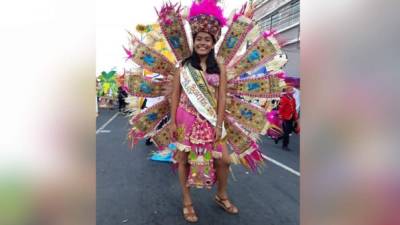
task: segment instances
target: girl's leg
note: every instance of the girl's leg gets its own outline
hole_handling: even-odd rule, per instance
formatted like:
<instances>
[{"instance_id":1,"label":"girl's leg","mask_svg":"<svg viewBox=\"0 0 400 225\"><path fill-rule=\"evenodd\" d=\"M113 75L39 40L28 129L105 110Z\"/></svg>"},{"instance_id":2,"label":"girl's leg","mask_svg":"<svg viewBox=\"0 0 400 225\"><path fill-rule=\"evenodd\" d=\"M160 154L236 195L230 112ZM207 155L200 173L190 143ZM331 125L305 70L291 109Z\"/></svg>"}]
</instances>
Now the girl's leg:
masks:
<instances>
[{"instance_id":1,"label":"girl's leg","mask_svg":"<svg viewBox=\"0 0 400 225\"><path fill-rule=\"evenodd\" d=\"M218 159L216 159L216 165L217 185L217 195L222 198L224 198L224 199L228 197L227 192L227 185L228 177L229 173L230 159L228 151L227 146L226 144L222 144L222 158Z\"/></svg>"},{"instance_id":2,"label":"girl's leg","mask_svg":"<svg viewBox=\"0 0 400 225\"><path fill-rule=\"evenodd\" d=\"M188 168L188 160L187 162L188 153L186 152L178 151L176 160L178 161L178 171L180 184L182 189L183 199L183 204L186 205L193 203L191 199L189 187L187 186Z\"/></svg>"},{"instance_id":3,"label":"girl's leg","mask_svg":"<svg viewBox=\"0 0 400 225\"><path fill-rule=\"evenodd\" d=\"M186 221L191 222L197 222L198 218L194 210L192 203L192 199L191 199L189 187L187 186L188 168L188 164L187 159L188 153L179 151L177 153L176 159L178 162L178 167L179 179L182 190L183 198L183 215Z\"/></svg>"},{"instance_id":4,"label":"girl's leg","mask_svg":"<svg viewBox=\"0 0 400 225\"><path fill-rule=\"evenodd\" d=\"M231 214L237 214L239 211L236 206L231 203L228 198L227 189L227 185L229 172L229 168L231 161L228 152L227 145L223 143L222 148L222 158L216 160L216 164L217 184L217 193L215 199L218 205L219 205L225 209L225 211Z\"/></svg>"}]
</instances>

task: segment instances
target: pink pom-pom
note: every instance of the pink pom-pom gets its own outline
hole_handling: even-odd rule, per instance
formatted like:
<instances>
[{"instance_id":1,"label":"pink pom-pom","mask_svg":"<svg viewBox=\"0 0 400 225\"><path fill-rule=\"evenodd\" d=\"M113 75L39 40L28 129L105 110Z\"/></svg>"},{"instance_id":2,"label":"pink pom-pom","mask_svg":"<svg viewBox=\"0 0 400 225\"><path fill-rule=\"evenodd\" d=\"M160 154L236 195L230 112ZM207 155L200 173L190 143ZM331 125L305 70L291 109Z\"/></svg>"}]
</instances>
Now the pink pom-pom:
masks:
<instances>
[{"instance_id":1,"label":"pink pom-pom","mask_svg":"<svg viewBox=\"0 0 400 225\"><path fill-rule=\"evenodd\" d=\"M264 32L263 35L264 38L269 38L267 37L273 36L277 33L276 32L275 30L268 30Z\"/></svg>"},{"instance_id":2,"label":"pink pom-pom","mask_svg":"<svg viewBox=\"0 0 400 225\"><path fill-rule=\"evenodd\" d=\"M131 146L133 149L133 146L137 144L140 139L144 138L145 134L144 132L136 130L137 129L130 129L132 130L128 133L128 137L131 141Z\"/></svg>"}]
</instances>

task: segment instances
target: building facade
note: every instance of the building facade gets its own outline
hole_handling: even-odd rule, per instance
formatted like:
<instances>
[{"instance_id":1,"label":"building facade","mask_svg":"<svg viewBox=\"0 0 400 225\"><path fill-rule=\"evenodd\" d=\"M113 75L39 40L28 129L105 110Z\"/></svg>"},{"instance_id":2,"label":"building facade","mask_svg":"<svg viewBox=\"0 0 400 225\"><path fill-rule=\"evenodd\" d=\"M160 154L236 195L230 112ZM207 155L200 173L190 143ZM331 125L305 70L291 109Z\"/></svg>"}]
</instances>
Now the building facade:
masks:
<instances>
[{"instance_id":1,"label":"building facade","mask_svg":"<svg viewBox=\"0 0 400 225\"><path fill-rule=\"evenodd\" d=\"M255 6L254 19L262 31L268 30L272 30L276 31L278 38L283 41L282 51L287 55L288 62L283 69L286 71L289 76L300 77L300 67L299 69L300 61L300 0L255 0L254 2Z\"/></svg>"}]
</instances>

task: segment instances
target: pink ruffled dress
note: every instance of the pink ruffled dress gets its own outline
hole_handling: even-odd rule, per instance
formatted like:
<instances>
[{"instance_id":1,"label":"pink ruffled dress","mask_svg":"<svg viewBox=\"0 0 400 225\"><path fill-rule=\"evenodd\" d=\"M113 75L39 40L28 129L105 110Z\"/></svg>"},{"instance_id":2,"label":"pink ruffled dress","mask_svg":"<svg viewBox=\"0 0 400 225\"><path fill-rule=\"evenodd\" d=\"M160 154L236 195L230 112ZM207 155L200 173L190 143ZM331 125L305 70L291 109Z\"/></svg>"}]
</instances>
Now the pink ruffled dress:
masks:
<instances>
[{"instance_id":1,"label":"pink ruffled dress","mask_svg":"<svg viewBox=\"0 0 400 225\"><path fill-rule=\"evenodd\" d=\"M200 188L204 187L211 188L216 179L214 166L213 163L213 158L217 158L221 157L221 152L215 148L215 131L213 126L201 115L197 111L190 101L188 97L184 91L182 90L179 103L176 114L177 136L177 149L181 151L189 152L188 159L190 166L188 178L188 186L194 186ZM215 87L219 86L219 74L206 74L205 76L209 85Z\"/></svg>"}]
</instances>

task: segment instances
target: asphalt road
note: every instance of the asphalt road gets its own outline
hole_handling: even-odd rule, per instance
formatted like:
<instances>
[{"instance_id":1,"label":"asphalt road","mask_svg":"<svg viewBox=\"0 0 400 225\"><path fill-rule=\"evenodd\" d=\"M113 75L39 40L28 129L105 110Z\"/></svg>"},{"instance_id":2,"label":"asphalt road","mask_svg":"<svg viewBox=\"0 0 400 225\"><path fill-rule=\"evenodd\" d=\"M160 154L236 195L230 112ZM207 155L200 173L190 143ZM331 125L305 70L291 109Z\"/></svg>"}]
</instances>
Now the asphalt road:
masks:
<instances>
[{"instance_id":1,"label":"asphalt road","mask_svg":"<svg viewBox=\"0 0 400 225\"><path fill-rule=\"evenodd\" d=\"M132 152L129 148L126 138L129 127L128 118L119 114L101 130L98 130L116 114L118 110L101 109L97 121L96 159L97 163L97 225L115 225L119 224L134 225L170 225L189 224L183 219L181 197L177 174L172 173L170 164L151 161L147 159L151 151L155 150L155 146L146 146L142 140ZM212 225L235 225L239 224L248 225L264 224L269 225L294 225L299 224L299 176L292 173L283 167L286 166L299 172L299 136L293 134L289 147L293 150L289 152L280 150L280 145L275 145L273 141L267 137L262 138L261 146L263 153L285 166L279 166L269 161L261 174L255 174L247 171L240 166L232 166L236 181L230 176L228 190L230 198L240 210L239 215L229 215L217 206L213 200L215 189L210 190L202 189L192 189L192 195L193 203L199 219L197 224Z\"/></svg>"}]
</instances>

